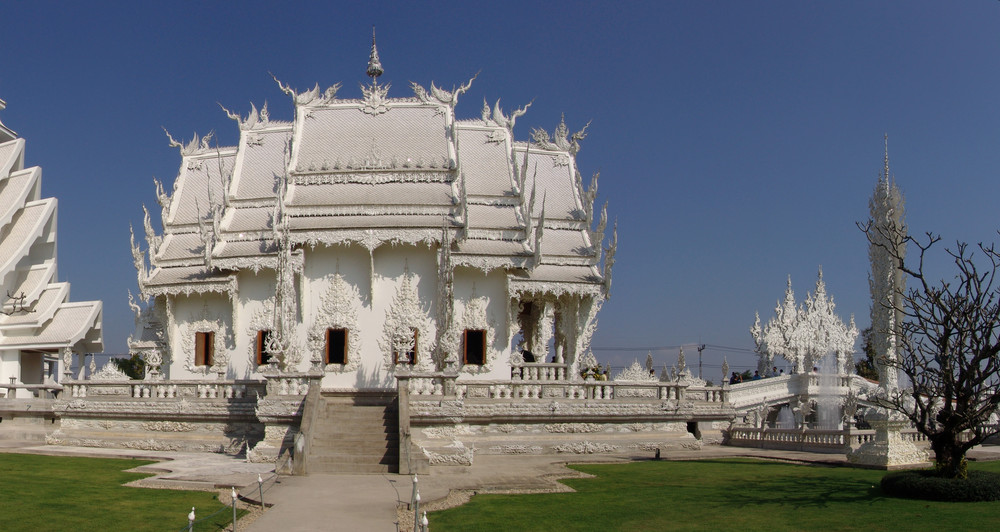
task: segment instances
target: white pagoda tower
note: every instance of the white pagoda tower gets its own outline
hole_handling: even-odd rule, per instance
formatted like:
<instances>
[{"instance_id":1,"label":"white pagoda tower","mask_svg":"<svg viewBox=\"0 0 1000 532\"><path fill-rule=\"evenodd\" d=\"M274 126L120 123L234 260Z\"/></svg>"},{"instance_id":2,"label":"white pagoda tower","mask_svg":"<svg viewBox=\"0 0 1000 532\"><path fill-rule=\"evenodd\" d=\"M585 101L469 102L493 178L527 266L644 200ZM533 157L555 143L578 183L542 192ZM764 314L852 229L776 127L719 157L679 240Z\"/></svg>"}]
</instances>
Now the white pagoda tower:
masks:
<instances>
[{"instance_id":1,"label":"white pagoda tower","mask_svg":"<svg viewBox=\"0 0 1000 532\"><path fill-rule=\"evenodd\" d=\"M903 294L905 290L905 279L894 256L901 258L905 256L907 231L904 213L904 199L894 180L889 178L887 136L884 167L869 203L871 224L869 254L871 266L870 290L872 297L871 315L872 325L872 341L876 354L876 362L879 375L879 388L875 398L896 396L900 393L898 367L903 314ZM877 468L892 469L923 466L929 461L927 452L901 437L900 431L910 424L900 412L876 405L865 418L876 432L875 438L847 455L851 463Z\"/></svg>"},{"instance_id":2,"label":"white pagoda tower","mask_svg":"<svg viewBox=\"0 0 1000 532\"><path fill-rule=\"evenodd\" d=\"M101 301L69 302L70 284L57 281L57 199L41 197L41 167L24 167L25 140L17 137L15 132L0 123L0 285L0 295L4 296L0 314L0 383L10 384L6 397L29 398L53 388L61 373L69 377L74 353L80 355L78 367L84 372L83 355L103 351L101 328L102 306ZM0 99L0 111L5 110L6 103Z\"/></svg>"}]
</instances>

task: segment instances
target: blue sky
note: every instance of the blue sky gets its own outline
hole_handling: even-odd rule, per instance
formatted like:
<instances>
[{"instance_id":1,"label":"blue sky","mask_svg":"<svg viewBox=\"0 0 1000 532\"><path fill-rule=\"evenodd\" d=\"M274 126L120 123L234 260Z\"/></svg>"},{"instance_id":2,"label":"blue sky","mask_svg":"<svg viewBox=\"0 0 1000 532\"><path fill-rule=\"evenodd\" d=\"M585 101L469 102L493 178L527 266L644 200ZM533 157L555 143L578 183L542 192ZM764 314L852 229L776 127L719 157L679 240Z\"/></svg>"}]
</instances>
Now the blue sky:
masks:
<instances>
[{"instance_id":1,"label":"blue sky","mask_svg":"<svg viewBox=\"0 0 1000 532\"><path fill-rule=\"evenodd\" d=\"M756 309L767 320L790 274L799 300L812 290L819 265L845 321L853 312L860 328L869 323L867 242L854 224L867 218L867 201L882 165L883 133L889 133L890 167L905 195L911 232L940 232L946 241L996 241L1000 156L1000 2L803 2L799 1L601 2L553 5L543 2L381 3L347 7L327 2L172 2L149 6L133 2L64 3L6 1L0 8L0 97L9 104L0 119L27 141L27 164L43 167L43 194L59 197L59 278L71 281L73 300L103 299L106 350L121 353L133 325L125 291L136 286L127 244L129 223L141 228L141 204L154 205L153 176L171 184L179 166L178 151L168 147L161 126L180 138L215 130L224 144L234 143L238 132L217 104L242 112L267 100L273 117L290 119L293 106L267 73L300 89L343 82L342 97L359 97L374 23L390 96L410 97L409 81L451 87L481 73L458 107L460 117L478 117L483 98L509 108L535 101L514 132L523 141L536 126L552 131L563 112L573 131L593 120L577 160L585 179L601 171L599 198L618 222L620 239L612 296L601 312L595 348L599 359L623 364L654 346L657 365L676 361L676 345L705 343L705 377L715 378L724 355L733 367L753 365L749 327ZM943 260L931 265L950 276Z\"/></svg>"}]
</instances>

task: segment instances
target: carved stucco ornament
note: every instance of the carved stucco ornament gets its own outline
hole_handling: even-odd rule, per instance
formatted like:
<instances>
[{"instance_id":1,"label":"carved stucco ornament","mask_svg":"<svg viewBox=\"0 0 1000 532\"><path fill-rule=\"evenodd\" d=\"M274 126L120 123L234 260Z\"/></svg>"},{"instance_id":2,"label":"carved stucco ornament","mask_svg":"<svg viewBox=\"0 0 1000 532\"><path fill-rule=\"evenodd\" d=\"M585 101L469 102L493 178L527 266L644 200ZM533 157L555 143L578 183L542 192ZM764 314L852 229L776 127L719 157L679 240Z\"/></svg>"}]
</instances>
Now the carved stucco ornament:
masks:
<instances>
[{"instance_id":1,"label":"carved stucco ornament","mask_svg":"<svg viewBox=\"0 0 1000 532\"><path fill-rule=\"evenodd\" d=\"M362 340L357 320L357 312L362 305L360 293L357 287L348 283L340 273L335 273L330 281L328 290L321 298L321 303L308 334L308 344L312 357L311 362L313 367L321 367L330 372L345 372L357 369L360 361ZM323 364L322 355L326 340L327 329L347 329L347 343L346 364Z\"/></svg>"},{"instance_id":2,"label":"carved stucco ornament","mask_svg":"<svg viewBox=\"0 0 1000 532\"><path fill-rule=\"evenodd\" d=\"M182 326L181 338L182 348L185 353L185 359L184 368L191 372L206 375L212 372L218 373L226 371L229 360L229 353L227 345L231 336L229 328L222 318L209 318L207 306L203 308L200 319L189 322ZM212 332L214 341L213 348L213 364L209 366L195 366L195 334L200 332Z\"/></svg>"},{"instance_id":3,"label":"carved stucco ornament","mask_svg":"<svg viewBox=\"0 0 1000 532\"><path fill-rule=\"evenodd\" d=\"M112 362L109 360L102 368L91 376L91 380L98 381L128 381L132 379L127 375Z\"/></svg>"},{"instance_id":4,"label":"carved stucco ornament","mask_svg":"<svg viewBox=\"0 0 1000 532\"><path fill-rule=\"evenodd\" d=\"M258 331L270 330L274 322L274 298L264 301L262 307L255 309L251 315L248 326L246 330L246 337L251 339L248 345L247 357L256 367L255 371L259 372L267 368L268 365L256 365L257 343L257 335ZM264 346L265 350L272 346Z\"/></svg>"},{"instance_id":5,"label":"carved stucco ornament","mask_svg":"<svg viewBox=\"0 0 1000 532\"><path fill-rule=\"evenodd\" d=\"M385 113L389 110L387 92L392 84L379 85L373 81L372 85L368 86L361 85L361 89L363 94L363 104L360 109L363 113L375 116Z\"/></svg>"},{"instance_id":6,"label":"carved stucco ornament","mask_svg":"<svg viewBox=\"0 0 1000 532\"><path fill-rule=\"evenodd\" d=\"M631 365L627 368L615 375L613 379L614 381L637 382L658 382L658 378L648 370L642 367L636 358Z\"/></svg>"},{"instance_id":7,"label":"carved stucco ornament","mask_svg":"<svg viewBox=\"0 0 1000 532\"><path fill-rule=\"evenodd\" d=\"M492 368L494 361L498 358L499 354L494 347L496 326L489 317L487 311L489 300L484 296L477 297L473 296L470 300L465 303L462 315L457 321L455 330L459 332L467 330L486 330L486 349L484 353L484 360L482 365L463 365L461 371L465 373L477 374L482 373L488 373ZM460 352L462 345L456 345L454 352ZM457 344L461 344L460 337Z\"/></svg>"},{"instance_id":8,"label":"carved stucco ornament","mask_svg":"<svg viewBox=\"0 0 1000 532\"><path fill-rule=\"evenodd\" d=\"M386 368L402 368L410 366L404 363L395 364L393 360L393 352L400 353L400 359L410 350L415 350L416 363L414 367L422 371L433 370L434 363L430 357L434 350L433 341L433 325L428 313L422 306L412 279L413 275L407 270L403 276L402 281L384 322L383 336L379 341L379 345L384 354L384 363ZM414 329L417 333L416 349L414 349Z\"/></svg>"}]
</instances>

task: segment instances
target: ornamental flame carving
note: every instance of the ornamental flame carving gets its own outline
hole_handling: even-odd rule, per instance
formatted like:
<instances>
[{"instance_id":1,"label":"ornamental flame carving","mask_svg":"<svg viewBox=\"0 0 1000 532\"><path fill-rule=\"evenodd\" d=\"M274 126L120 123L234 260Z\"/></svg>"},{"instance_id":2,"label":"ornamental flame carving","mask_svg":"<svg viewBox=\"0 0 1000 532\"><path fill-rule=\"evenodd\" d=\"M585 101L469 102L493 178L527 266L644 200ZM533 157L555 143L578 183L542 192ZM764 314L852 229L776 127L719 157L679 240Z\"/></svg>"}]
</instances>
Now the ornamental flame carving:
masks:
<instances>
[{"instance_id":1,"label":"ornamental flame carving","mask_svg":"<svg viewBox=\"0 0 1000 532\"><path fill-rule=\"evenodd\" d=\"M182 347L185 353L185 362L184 367L189 371L196 373L206 374L210 372L226 372L229 360L229 354L227 346L230 336L229 327L219 318L212 319L208 317L207 305L203 310L201 319L187 323L183 328L181 335ZM213 366L195 366L195 334L201 332L214 332L213 357Z\"/></svg>"},{"instance_id":2,"label":"ornamental flame carving","mask_svg":"<svg viewBox=\"0 0 1000 532\"><path fill-rule=\"evenodd\" d=\"M413 276L407 268L403 276L402 282L395 296L384 323L383 336L379 344L384 353L386 367L390 368L406 365L401 361L399 365L393 363L393 352L400 353L401 360L409 350L414 350L416 360L415 367L424 370L433 369L433 364L429 356L433 351L433 341L431 320L426 310L422 308L416 288L411 280ZM414 347L414 331L417 332L416 345Z\"/></svg>"},{"instance_id":3,"label":"ornamental flame carving","mask_svg":"<svg viewBox=\"0 0 1000 532\"><path fill-rule=\"evenodd\" d=\"M488 372L497 356L494 346L496 327L492 324L487 312L488 301L486 297L477 297L473 296L465 305L462 315L456 327L457 331L472 330L486 330L486 351L484 355L483 365L467 365L462 367L462 371L476 373ZM455 353L460 349L461 345L455 345Z\"/></svg>"},{"instance_id":4,"label":"ornamental flame carving","mask_svg":"<svg viewBox=\"0 0 1000 532\"><path fill-rule=\"evenodd\" d=\"M357 309L361 307L360 291L355 286L348 284L340 273L336 273L331 279L328 290L321 298L321 303L308 334L309 350L312 354L311 364L315 367L323 367L322 353L326 342L326 330L331 329L347 329L349 337L346 364L325 364L325 371L350 371L357 368L360 360L361 338L357 321Z\"/></svg>"},{"instance_id":5,"label":"ornamental flame carving","mask_svg":"<svg viewBox=\"0 0 1000 532\"><path fill-rule=\"evenodd\" d=\"M614 376L613 381L638 382L657 382L658 380L655 374L650 371L643 368L640 364L636 358L631 365Z\"/></svg>"}]
</instances>

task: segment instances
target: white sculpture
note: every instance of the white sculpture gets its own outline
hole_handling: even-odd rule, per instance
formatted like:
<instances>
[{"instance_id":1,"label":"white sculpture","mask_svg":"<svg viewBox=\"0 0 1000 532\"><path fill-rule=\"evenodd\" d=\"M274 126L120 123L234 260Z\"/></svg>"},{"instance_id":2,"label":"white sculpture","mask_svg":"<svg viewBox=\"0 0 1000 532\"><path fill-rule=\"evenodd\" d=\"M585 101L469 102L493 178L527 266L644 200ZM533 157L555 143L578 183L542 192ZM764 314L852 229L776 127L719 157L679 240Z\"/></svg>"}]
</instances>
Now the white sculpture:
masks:
<instances>
[{"instance_id":1,"label":"white sculpture","mask_svg":"<svg viewBox=\"0 0 1000 532\"><path fill-rule=\"evenodd\" d=\"M772 367L774 356L781 356L794 365L796 372L801 373L810 369L828 354L835 354L838 374L849 373L853 365L854 344L859 334L852 315L847 326L835 313L835 303L827 295L822 272L820 268L814 293L808 295L802 306L797 306L789 277L784 300L777 304L774 317L761 327L759 314L755 314L755 322L750 331L755 341L759 358L758 369L762 374Z\"/></svg>"}]
</instances>

